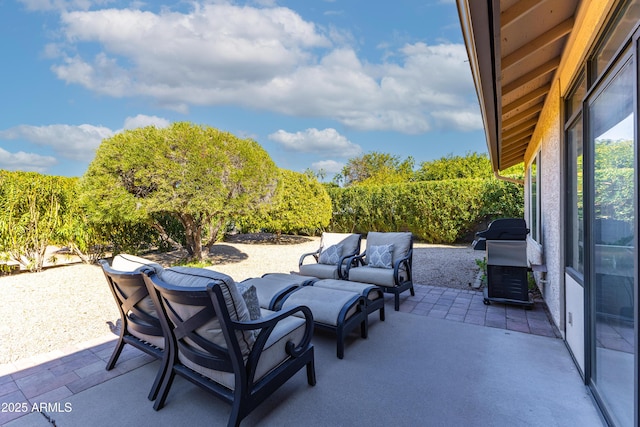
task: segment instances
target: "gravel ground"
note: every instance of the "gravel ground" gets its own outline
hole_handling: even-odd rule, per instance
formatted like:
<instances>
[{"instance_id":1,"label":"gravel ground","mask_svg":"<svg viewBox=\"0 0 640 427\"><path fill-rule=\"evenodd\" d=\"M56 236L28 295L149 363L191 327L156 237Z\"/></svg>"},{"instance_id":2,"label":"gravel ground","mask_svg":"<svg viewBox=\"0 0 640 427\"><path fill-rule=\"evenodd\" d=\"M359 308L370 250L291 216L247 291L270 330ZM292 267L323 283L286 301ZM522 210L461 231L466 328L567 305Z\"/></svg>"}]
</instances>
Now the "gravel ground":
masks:
<instances>
[{"instance_id":1,"label":"gravel ground","mask_svg":"<svg viewBox=\"0 0 640 427\"><path fill-rule=\"evenodd\" d=\"M94 265L72 264L58 267L50 267L39 273L23 273L0 277L2 321L0 325L0 364L13 362L20 359L65 348L91 339L98 338L110 333L109 322L115 323L119 315L101 269ZM315 251L319 245L319 238L290 238L274 245L270 240L248 242L238 238L216 245L211 253L216 263L215 269L232 277L237 281L271 272L289 272L297 269L298 261L301 254ZM415 243L413 265L414 283L462 289L467 289L476 280L478 268L475 262L482 254L473 251L470 246L431 245ZM177 255L148 255L167 267Z\"/></svg>"}]
</instances>

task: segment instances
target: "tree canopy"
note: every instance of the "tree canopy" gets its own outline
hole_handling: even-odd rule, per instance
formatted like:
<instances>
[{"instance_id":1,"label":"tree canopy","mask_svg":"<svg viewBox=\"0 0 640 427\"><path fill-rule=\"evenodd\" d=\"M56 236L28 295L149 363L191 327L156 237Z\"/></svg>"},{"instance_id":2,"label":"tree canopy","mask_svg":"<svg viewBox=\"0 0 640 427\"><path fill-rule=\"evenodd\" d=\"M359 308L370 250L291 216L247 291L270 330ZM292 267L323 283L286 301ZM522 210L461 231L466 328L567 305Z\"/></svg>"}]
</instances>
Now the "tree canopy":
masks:
<instances>
[{"instance_id":1,"label":"tree canopy","mask_svg":"<svg viewBox=\"0 0 640 427\"><path fill-rule=\"evenodd\" d=\"M147 222L162 234L167 235L161 221L155 219L160 215L169 215L183 224L185 235L185 248L192 258L203 259L202 246L209 248L217 241L230 219L251 212L271 197L275 189L277 168L264 149L252 140L239 138L229 133L209 127L180 122L163 129L152 126L125 131L103 141L81 182L83 200L90 220L98 222Z\"/></svg>"},{"instance_id":2,"label":"tree canopy","mask_svg":"<svg viewBox=\"0 0 640 427\"><path fill-rule=\"evenodd\" d=\"M413 171L414 161L412 157L402 160L398 157L387 153L371 152L358 157L349 159L346 165L344 166L338 179L342 179L345 187L356 185L371 185L390 184L410 181L413 176Z\"/></svg>"},{"instance_id":3,"label":"tree canopy","mask_svg":"<svg viewBox=\"0 0 640 427\"><path fill-rule=\"evenodd\" d=\"M280 168L278 188L275 195L269 204L264 206L257 215L246 217L239 221L244 231L258 231L265 230L277 233L298 234L296 233L312 234L324 228L329 224L332 214L331 199L325 187L307 173L300 173Z\"/></svg>"},{"instance_id":4,"label":"tree canopy","mask_svg":"<svg viewBox=\"0 0 640 427\"><path fill-rule=\"evenodd\" d=\"M427 181L453 179L468 178L489 178L493 176L493 170L489 158L484 154L473 153L469 153L464 156L458 156L450 155L431 161L422 162L419 170L416 171L416 181Z\"/></svg>"}]
</instances>

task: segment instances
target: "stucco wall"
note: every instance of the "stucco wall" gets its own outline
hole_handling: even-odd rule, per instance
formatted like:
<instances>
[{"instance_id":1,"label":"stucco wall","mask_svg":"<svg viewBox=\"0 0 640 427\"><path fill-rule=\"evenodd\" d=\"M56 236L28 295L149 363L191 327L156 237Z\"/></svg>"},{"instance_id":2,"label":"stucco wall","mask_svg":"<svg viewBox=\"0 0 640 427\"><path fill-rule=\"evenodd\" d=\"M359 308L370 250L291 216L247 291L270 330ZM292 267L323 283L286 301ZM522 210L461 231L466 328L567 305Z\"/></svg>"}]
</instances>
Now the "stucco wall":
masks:
<instances>
[{"instance_id":1,"label":"stucco wall","mask_svg":"<svg viewBox=\"0 0 640 427\"><path fill-rule=\"evenodd\" d=\"M563 188L565 166L563 162L564 150L562 146L563 136L562 97L567 93L584 64L584 60L606 19L616 0L584 0L576 17L575 29L567 46L550 92L547 98L537 126L525 156L525 163L527 168L540 149L541 155L541 167L540 172L541 224L543 236L542 246L529 240L528 249L529 262L533 264L546 264L547 274L537 274L536 279L555 323L563 334L565 329L564 234ZM525 217L528 222L528 182L525 191Z\"/></svg>"},{"instance_id":2,"label":"stucco wall","mask_svg":"<svg viewBox=\"0 0 640 427\"><path fill-rule=\"evenodd\" d=\"M542 246L530 239L528 246L528 256L530 264L542 264L546 265L547 273L535 273L536 280L555 323L562 332L564 328L564 310L563 291L564 287L563 248L563 242L561 201L563 185L563 167L561 143L562 139L561 104L559 85L557 80L553 85L547 98L545 107L539 120L533 140L540 151L540 187ZM533 155L538 151L534 150Z\"/></svg>"}]
</instances>

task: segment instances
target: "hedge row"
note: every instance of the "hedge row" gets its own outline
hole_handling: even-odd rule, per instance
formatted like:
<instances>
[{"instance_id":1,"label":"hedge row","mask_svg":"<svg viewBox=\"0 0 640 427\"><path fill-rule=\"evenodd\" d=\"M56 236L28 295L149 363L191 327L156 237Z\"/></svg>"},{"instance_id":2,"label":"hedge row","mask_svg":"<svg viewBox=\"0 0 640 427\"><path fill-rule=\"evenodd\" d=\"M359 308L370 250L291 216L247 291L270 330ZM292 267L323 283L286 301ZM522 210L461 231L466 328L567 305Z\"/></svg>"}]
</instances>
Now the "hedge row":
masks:
<instances>
[{"instance_id":1,"label":"hedge row","mask_svg":"<svg viewBox=\"0 0 640 427\"><path fill-rule=\"evenodd\" d=\"M0 261L15 260L30 270L40 270L45 260L45 252L48 245L67 241L71 238L77 225L76 218L76 187L77 179L42 175L32 172L11 172L0 170Z\"/></svg>"},{"instance_id":2,"label":"hedge row","mask_svg":"<svg viewBox=\"0 0 640 427\"><path fill-rule=\"evenodd\" d=\"M298 174L284 179L283 189L286 194L268 213L270 228L293 234L312 233L318 226L323 227L332 212L331 221L326 229L337 232L412 231L419 240L436 243L450 243L458 240L484 220L499 217L522 217L523 187L494 179L463 179L409 183L380 186L359 186L327 189L332 201L327 200L323 187L300 181ZM91 262L100 257L107 246L116 251L136 252L152 246L168 249L168 245L148 223L118 223L92 222L78 202L78 178L52 177L29 172L9 172L0 170L0 264L9 259L19 260L27 269L38 270L42 268L46 246L55 244L68 247L86 262ZM174 241L182 241L183 231L175 220L167 216L161 219ZM265 218L258 218L258 224L265 229ZM301 212L311 214L307 218Z\"/></svg>"},{"instance_id":3,"label":"hedge row","mask_svg":"<svg viewBox=\"0 0 640 427\"><path fill-rule=\"evenodd\" d=\"M369 231L411 231L417 239L432 243L454 243L472 231L483 221L501 217L523 217L523 186L490 178L492 179L460 179L436 181L429 181L381 186L359 186L344 188L333 188L329 190L333 206L333 215L328 229L335 232L352 232L365 234Z\"/></svg>"}]
</instances>

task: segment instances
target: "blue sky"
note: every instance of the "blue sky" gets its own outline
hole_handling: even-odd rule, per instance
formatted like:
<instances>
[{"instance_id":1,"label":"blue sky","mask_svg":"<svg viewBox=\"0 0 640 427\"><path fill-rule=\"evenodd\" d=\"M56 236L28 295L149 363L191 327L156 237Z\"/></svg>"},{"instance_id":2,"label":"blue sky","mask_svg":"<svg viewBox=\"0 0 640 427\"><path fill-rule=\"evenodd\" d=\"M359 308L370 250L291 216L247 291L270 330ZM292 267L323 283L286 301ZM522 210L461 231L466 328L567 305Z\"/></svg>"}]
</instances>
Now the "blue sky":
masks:
<instances>
[{"instance_id":1,"label":"blue sky","mask_svg":"<svg viewBox=\"0 0 640 427\"><path fill-rule=\"evenodd\" d=\"M158 1L76 0L0 0L0 49L3 54L0 105L0 169L31 171L55 175L82 176L103 139L125 129L183 121L212 126L257 141L280 167L302 172L307 169L326 171L328 179L350 159L372 151L394 154L402 160L411 155L419 168L420 163L446 156L486 151L485 138L454 0L397 0L393 2L354 0Z\"/></svg>"}]
</instances>

